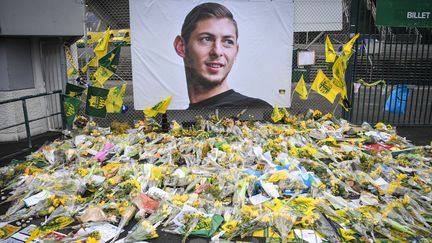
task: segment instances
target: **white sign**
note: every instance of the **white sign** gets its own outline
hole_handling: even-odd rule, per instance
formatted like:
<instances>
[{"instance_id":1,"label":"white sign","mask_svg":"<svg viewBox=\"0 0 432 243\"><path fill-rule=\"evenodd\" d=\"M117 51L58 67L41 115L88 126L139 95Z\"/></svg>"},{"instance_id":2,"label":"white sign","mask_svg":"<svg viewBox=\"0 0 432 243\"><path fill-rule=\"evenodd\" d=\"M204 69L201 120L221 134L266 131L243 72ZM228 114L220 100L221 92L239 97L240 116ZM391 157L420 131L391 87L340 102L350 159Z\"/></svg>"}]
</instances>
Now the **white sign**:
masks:
<instances>
[{"instance_id":1,"label":"white sign","mask_svg":"<svg viewBox=\"0 0 432 243\"><path fill-rule=\"evenodd\" d=\"M297 65L300 66L307 66L314 65L315 63L315 51L299 51L298 54L298 61Z\"/></svg>"}]
</instances>

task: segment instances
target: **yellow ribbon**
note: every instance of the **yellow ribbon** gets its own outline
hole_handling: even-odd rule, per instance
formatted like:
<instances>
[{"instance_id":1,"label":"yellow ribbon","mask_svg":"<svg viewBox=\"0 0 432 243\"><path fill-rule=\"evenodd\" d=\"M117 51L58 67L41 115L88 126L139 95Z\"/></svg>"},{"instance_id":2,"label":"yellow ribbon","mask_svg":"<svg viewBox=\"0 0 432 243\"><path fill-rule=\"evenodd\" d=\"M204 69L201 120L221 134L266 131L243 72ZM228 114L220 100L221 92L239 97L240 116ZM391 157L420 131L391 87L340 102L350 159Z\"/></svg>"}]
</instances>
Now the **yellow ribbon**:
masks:
<instances>
[{"instance_id":1,"label":"yellow ribbon","mask_svg":"<svg viewBox=\"0 0 432 243\"><path fill-rule=\"evenodd\" d=\"M381 83L382 83L385 88L386 86L386 81L384 80L380 80L370 83L366 82L362 79L359 79L357 82L365 86L370 87L375 86Z\"/></svg>"},{"instance_id":2,"label":"yellow ribbon","mask_svg":"<svg viewBox=\"0 0 432 243\"><path fill-rule=\"evenodd\" d=\"M77 66L74 61L70 52L70 47L69 47L65 45L64 44L64 49L66 57L70 64L77 70L78 70Z\"/></svg>"}]
</instances>

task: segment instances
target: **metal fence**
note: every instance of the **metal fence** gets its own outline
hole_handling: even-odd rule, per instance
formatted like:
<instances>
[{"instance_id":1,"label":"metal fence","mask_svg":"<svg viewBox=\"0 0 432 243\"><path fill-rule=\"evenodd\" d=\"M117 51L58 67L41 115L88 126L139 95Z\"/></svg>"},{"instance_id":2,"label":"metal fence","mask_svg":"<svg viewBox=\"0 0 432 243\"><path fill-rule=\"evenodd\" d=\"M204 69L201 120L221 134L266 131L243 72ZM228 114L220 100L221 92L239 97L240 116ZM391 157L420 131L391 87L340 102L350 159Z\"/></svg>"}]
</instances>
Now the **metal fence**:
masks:
<instances>
[{"instance_id":1,"label":"metal fence","mask_svg":"<svg viewBox=\"0 0 432 243\"><path fill-rule=\"evenodd\" d=\"M12 128L21 126L25 126L27 141L28 148L32 148L32 134L31 130L30 123L38 121L47 118L58 117L62 118L63 110L63 106L56 107L58 108L50 111L51 112L44 116L40 116L40 114L35 118L30 116L29 113L28 102L39 102L38 98L52 98L56 99L55 95L58 96L58 104L62 104L62 95L61 97L62 90L55 90L55 91L25 96L19 98L15 98L2 101L0 101L0 106L15 105L16 102L21 102L22 107L23 121L17 123L9 124L6 126L0 127L0 131L6 130ZM15 113L22 114L18 109ZM63 128L65 127L63 123Z\"/></svg>"},{"instance_id":2,"label":"metal fence","mask_svg":"<svg viewBox=\"0 0 432 243\"><path fill-rule=\"evenodd\" d=\"M342 0L342 11L326 12L327 15L342 15L342 29L337 31L326 31L325 25L317 26L316 30L312 32L294 32L294 50L314 50L316 57L315 65L299 71L295 69L300 67L294 67L292 79L292 90L301 76L306 71L310 79L306 86L310 86L316 74L318 69L322 69L327 75L331 75L331 71L329 71L325 62L325 55L324 46L326 34L331 38L336 49L346 42L350 39L350 18L351 0ZM86 25L88 31L104 31L108 25L113 29L120 28L129 28L129 0L112 1L92 0L86 0L86 6L87 14ZM128 86L126 91L125 104L130 109L125 113L108 114L106 119L95 119L102 125L108 126L113 120L131 123L144 117L142 111L135 111L133 103L133 91L131 58L130 47L122 47L120 62L116 73L125 80ZM304 101L299 99L297 95L293 95L291 107L287 110L292 114L304 114L310 109L318 109L324 112L333 112L338 117L342 116L342 111L340 107L335 104L331 104L324 97L312 91L309 96L308 100ZM221 116L232 116L244 112L241 116L243 119L250 118L258 120L269 118L271 111L250 110L246 111L239 109L221 110L208 112L211 114L217 114ZM171 110L166 113L168 121L174 120L185 122L192 120L198 115L209 115L196 111ZM109 88L119 84L119 79L114 76L104 84L105 88ZM86 61L85 55L81 55L78 61L80 66L83 67ZM307 4L308 0L294 1L297 5ZM78 54L82 53L85 48L79 48ZM81 109L82 115L85 109Z\"/></svg>"},{"instance_id":3,"label":"metal fence","mask_svg":"<svg viewBox=\"0 0 432 243\"><path fill-rule=\"evenodd\" d=\"M353 32L361 32L361 37L357 44L357 50L352 65L352 75L347 79L349 88L357 80L362 79L370 83L379 80L385 80L387 85L361 86L359 90L351 89L350 98L353 108L348 115L350 122L359 123L366 121L375 123L380 121L397 125L432 125L432 119L432 28L401 28L379 27L375 26L375 5L373 1L365 0L353 0L352 12L353 16L352 20Z\"/></svg>"}]
</instances>

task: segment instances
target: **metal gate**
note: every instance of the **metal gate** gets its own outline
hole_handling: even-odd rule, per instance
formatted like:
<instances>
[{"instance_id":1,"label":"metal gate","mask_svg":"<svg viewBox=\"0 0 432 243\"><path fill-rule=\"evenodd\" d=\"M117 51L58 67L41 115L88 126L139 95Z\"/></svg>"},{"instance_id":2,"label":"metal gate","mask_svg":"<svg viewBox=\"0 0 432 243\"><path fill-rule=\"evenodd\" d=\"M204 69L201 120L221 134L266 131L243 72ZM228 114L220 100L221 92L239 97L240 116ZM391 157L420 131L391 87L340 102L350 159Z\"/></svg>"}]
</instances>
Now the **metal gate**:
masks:
<instances>
[{"instance_id":1,"label":"metal gate","mask_svg":"<svg viewBox=\"0 0 432 243\"><path fill-rule=\"evenodd\" d=\"M370 123L383 122L398 125L432 125L432 119L432 28L380 27L375 26L376 14L375 0L353 0L351 7L351 33L362 33L357 42L356 52L347 74L347 84L352 108L349 112L344 114L349 121L359 124L365 121ZM357 81L361 79L370 84L380 80L385 80L385 85L381 82L376 86L360 85Z\"/></svg>"}]
</instances>

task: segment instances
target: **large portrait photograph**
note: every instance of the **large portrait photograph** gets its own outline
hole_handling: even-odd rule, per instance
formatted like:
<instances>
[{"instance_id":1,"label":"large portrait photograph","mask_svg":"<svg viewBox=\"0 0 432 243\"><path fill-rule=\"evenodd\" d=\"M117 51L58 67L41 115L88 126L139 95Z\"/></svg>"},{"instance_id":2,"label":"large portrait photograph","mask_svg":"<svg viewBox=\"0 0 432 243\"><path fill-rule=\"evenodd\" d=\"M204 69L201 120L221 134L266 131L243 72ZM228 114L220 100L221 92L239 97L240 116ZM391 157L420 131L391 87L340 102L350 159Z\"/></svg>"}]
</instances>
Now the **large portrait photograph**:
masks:
<instances>
[{"instance_id":1,"label":"large portrait photograph","mask_svg":"<svg viewBox=\"0 0 432 243\"><path fill-rule=\"evenodd\" d=\"M130 0L130 12L132 39L132 72L135 110L141 110L171 95L172 99L169 110L196 110L226 108L270 108L275 105L290 107L291 76L294 22L294 9L293 2L288 0L270 1L243 1L239 0L219 1L162 0Z\"/></svg>"}]
</instances>

